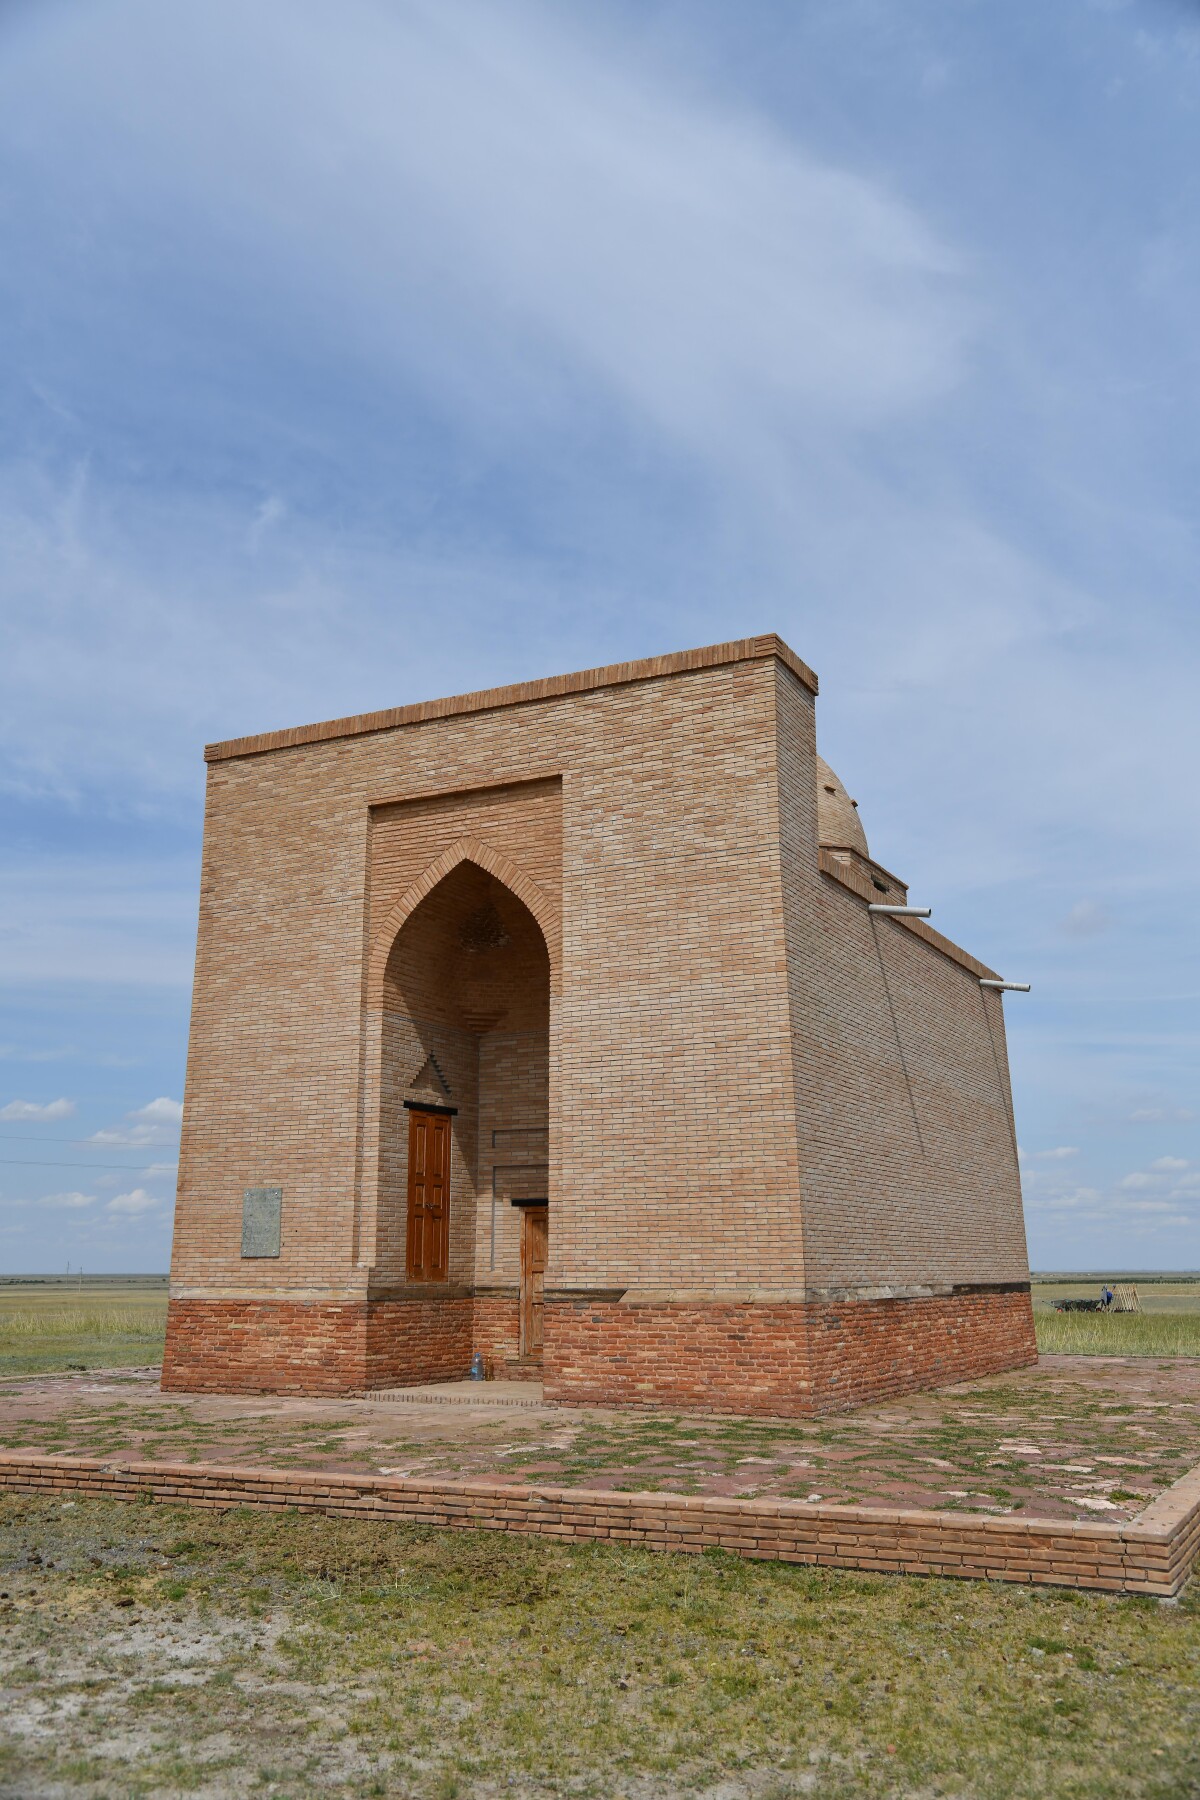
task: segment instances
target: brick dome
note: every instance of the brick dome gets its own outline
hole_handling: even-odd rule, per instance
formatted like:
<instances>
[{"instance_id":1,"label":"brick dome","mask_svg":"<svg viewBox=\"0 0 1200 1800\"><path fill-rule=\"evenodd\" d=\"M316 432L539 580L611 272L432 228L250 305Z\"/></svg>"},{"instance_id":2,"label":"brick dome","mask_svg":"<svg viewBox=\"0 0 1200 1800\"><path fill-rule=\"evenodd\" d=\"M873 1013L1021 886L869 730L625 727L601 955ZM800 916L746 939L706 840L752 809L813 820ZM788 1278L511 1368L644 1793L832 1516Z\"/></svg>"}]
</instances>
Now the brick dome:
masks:
<instances>
[{"instance_id":1,"label":"brick dome","mask_svg":"<svg viewBox=\"0 0 1200 1800\"><path fill-rule=\"evenodd\" d=\"M818 842L821 847L855 849L865 857L870 857L865 832L857 811L857 803L850 798L844 786L829 765L818 755L817 760L818 782Z\"/></svg>"}]
</instances>

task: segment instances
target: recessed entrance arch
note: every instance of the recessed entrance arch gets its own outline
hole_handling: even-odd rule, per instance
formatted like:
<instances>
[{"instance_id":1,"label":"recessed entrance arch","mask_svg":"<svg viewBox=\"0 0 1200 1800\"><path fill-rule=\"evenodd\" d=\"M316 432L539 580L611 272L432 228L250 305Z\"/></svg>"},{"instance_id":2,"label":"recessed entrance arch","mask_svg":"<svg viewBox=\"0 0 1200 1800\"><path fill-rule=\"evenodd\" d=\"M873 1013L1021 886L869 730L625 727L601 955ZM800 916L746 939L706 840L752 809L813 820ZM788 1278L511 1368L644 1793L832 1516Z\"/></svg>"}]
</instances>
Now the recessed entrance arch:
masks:
<instances>
[{"instance_id":1,"label":"recessed entrance arch","mask_svg":"<svg viewBox=\"0 0 1200 1800\"><path fill-rule=\"evenodd\" d=\"M463 857L435 881L408 912L379 967L381 1039L377 1252L373 1286L401 1297L472 1301L472 1341L501 1371L540 1359L540 1330L530 1330L529 1283L540 1285L546 1256L529 1255L521 1213L530 1201L540 1203L544 1244L550 1194L549 1175L551 958L544 932L530 908L508 883L473 858Z\"/></svg>"}]
</instances>

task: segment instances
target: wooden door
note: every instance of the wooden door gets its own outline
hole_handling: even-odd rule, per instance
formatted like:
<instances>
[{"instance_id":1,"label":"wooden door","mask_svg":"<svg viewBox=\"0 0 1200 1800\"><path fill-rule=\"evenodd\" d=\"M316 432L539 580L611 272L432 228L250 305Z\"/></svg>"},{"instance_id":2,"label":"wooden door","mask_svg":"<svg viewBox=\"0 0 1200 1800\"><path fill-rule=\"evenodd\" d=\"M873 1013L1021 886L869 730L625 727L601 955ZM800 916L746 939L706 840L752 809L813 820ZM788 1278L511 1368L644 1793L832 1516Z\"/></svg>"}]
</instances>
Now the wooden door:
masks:
<instances>
[{"instance_id":1,"label":"wooden door","mask_svg":"<svg viewBox=\"0 0 1200 1800\"><path fill-rule=\"evenodd\" d=\"M520 1310L521 1343L520 1352L523 1357L541 1358L543 1350L544 1310L544 1281L548 1252L548 1205L522 1207Z\"/></svg>"},{"instance_id":2,"label":"wooden door","mask_svg":"<svg viewBox=\"0 0 1200 1800\"><path fill-rule=\"evenodd\" d=\"M409 1111L409 1143L407 1271L410 1280L443 1280L447 1278L451 1143L451 1120L448 1114L414 1108Z\"/></svg>"}]
</instances>

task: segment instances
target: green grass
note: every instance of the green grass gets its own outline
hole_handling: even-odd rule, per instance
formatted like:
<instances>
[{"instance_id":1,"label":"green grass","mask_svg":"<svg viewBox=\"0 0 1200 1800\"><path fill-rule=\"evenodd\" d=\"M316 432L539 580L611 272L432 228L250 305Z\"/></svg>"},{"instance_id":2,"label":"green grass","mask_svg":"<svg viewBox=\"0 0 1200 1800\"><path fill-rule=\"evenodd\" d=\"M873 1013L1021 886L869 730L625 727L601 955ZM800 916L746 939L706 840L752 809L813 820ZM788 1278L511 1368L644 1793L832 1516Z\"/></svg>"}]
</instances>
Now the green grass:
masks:
<instances>
[{"instance_id":1,"label":"green grass","mask_svg":"<svg viewBox=\"0 0 1200 1800\"><path fill-rule=\"evenodd\" d=\"M197 1784L221 1794L220 1769L240 1772L232 1792L414 1796L418 1800L481 1800L488 1795L659 1800L710 1790L768 1800L808 1794L831 1800L1181 1800L1200 1791L1200 1595L1169 1606L1140 1599L755 1564L718 1553L686 1558L615 1546L561 1546L524 1537L236 1511L222 1514L92 1501L69 1503L10 1497L0 1505L0 1677L7 1695L0 1792L154 1796Z\"/></svg>"},{"instance_id":2,"label":"green grass","mask_svg":"<svg viewBox=\"0 0 1200 1800\"><path fill-rule=\"evenodd\" d=\"M1200 1357L1200 1314L1154 1312L1130 1314L1062 1314L1037 1310L1034 1317L1039 1351L1049 1354L1108 1355L1143 1357Z\"/></svg>"},{"instance_id":3,"label":"green grass","mask_svg":"<svg viewBox=\"0 0 1200 1800\"><path fill-rule=\"evenodd\" d=\"M165 1277L136 1281L6 1282L0 1289L0 1375L102 1367L124 1367L159 1363L163 1350L167 1298Z\"/></svg>"},{"instance_id":4,"label":"green grass","mask_svg":"<svg viewBox=\"0 0 1200 1800\"><path fill-rule=\"evenodd\" d=\"M1063 1280L1034 1283L1032 1289L1038 1346L1044 1353L1154 1357L1200 1356L1200 1281L1135 1281L1142 1310L1137 1313L1091 1313L1059 1314L1052 1309L1055 1301L1062 1298L1095 1298L1099 1282Z\"/></svg>"}]
</instances>

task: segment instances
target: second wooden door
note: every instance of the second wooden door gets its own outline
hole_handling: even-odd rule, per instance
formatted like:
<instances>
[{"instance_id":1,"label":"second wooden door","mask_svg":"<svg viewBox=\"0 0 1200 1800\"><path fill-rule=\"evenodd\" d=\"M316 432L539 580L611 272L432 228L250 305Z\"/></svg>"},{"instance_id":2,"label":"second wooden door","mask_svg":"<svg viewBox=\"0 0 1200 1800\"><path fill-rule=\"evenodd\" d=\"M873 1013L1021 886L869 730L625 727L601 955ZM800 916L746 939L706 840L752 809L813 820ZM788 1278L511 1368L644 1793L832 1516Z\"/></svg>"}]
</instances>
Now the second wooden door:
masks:
<instances>
[{"instance_id":1,"label":"second wooden door","mask_svg":"<svg viewBox=\"0 0 1200 1800\"><path fill-rule=\"evenodd\" d=\"M544 1280L548 1254L548 1205L522 1207L520 1310L521 1339L520 1350L522 1357L542 1357L544 1336Z\"/></svg>"}]
</instances>

